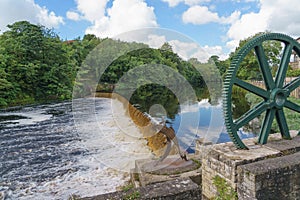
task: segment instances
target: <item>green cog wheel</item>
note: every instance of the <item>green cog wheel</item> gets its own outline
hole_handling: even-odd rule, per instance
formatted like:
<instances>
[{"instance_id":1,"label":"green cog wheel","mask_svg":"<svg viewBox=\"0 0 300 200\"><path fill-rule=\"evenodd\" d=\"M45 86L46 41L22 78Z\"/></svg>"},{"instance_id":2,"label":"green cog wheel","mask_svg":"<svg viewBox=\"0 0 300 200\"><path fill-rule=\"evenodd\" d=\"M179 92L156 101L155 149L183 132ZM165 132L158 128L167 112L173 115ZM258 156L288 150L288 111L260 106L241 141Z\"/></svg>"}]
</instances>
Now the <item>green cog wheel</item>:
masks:
<instances>
[{"instance_id":1,"label":"green cog wheel","mask_svg":"<svg viewBox=\"0 0 300 200\"><path fill-rule=\"evenodd\" d=\"M292 91L300 86L300 76L285 86L284 83L292 52L295 52L300 58L300 44L295 40L287 35L276 33L268 33L256 37L251 40L241 48L239 52L235 55L227 72L223 88L223 112L227 131L233 142L238 149L248 149L237 133L240 128L247 124L252 120L265 112L265 117L262 123L258 139L258 143L265 144L268 138L273 120L276 119L278 125L282 136L285 139L291 139L283 108L285 107L300 114L300 106L287 99ZM240 79L236 76L241 63L247 54L254 49L263 79L265 84L265 89L260 88L250 83ZM233 86L239 87L264 99L254 107L235 120L233 119L232 112L232 90ZM276 73L275 79L273 79L269 65L269 63L262 44L263 42L273 40L283 42L284 47L278 69Z\"/></svg>"}]
</instances>

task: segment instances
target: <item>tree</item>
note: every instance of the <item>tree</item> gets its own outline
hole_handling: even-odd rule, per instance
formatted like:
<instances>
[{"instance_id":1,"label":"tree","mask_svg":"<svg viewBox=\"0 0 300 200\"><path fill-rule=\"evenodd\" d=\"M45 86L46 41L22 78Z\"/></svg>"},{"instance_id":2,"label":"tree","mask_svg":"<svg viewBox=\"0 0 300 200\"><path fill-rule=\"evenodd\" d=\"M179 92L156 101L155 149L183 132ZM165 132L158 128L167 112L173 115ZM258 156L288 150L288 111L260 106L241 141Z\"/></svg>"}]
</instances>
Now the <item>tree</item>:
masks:
<instances>
[{"instance_id":1,"label":"tree","mask_svg":"<svg viewBox=\"0 0 300 200\"><path fill-rule=\"evenodd\" d=\"M161 46L160 50L165 51L173 52L172 46L167 42L166 42Z\"/></svg>"},{"instance_id":2,"label":"tree","mask_svg":"<svg viewBox=\"0 0 300 200\"><path fill-rule=\"evenodd\" d=\"M26 21L22 21L9 25L8 26L9 30L0 35L0 106L14 105L21 103L32 103L36 101L48 99L65 99L71 97L72 89L77 67L76 59L71 52L65 43L61 41L57 34L52 29L48 29L42 26L32 24Z\"/></svg>"},{"instance_id":3,"label":"tree","mask_svg":"<svg viewBox=\"0 0 300 200\"><path fill-rule=\"evenodd\" d=\"M215 55L213 55L209 58L208 63L211 63L215 65L218 69L221 75L224 76L225 73L227 68L228 68L230 64L228 59L223 61L221 60L219 60L219 56Z\"/></svg>"},{"instance_id":4,"label":"tree","mask_svg":"<svg viewBox=\"0 0 300 200\"><path fill-rule=\"evenodd\" d=\"M237 75L239 78L247 80L252 79L262 80L262 74L260 71L259 64L256 56L254 50L253 50L247 55L246 55L244 59L240 65L240 67L237 73ZM267 58L268 58L270 68L274 74L276 70L274 70L278 67L280 60L280 55L282 47L280 42L278 41L267 41L263 43L263 47ZM236 48L235 52L231 53L229 58L231 61L233 57L240 49L242 47L250 40L255 37L265 33L257 33L257 34L239 42L239 47Z\"/></svg>"}]
</instances>

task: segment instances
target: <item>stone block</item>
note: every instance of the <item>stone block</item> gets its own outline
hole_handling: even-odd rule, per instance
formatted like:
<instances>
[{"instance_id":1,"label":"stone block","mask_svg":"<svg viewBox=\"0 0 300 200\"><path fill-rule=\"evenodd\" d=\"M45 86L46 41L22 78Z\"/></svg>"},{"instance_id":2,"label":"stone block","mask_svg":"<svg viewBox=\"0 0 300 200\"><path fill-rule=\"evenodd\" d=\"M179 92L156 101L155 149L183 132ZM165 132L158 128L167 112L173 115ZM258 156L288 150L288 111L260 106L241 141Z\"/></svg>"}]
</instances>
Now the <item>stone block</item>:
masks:
<instances>
[{"instance_id":1,"label":"stone block","mask_svg":"<svg viewBox=\"0 0 300 200\"><path fill-rule=\"evenodd\" d=\"M239 176L238 181L238 195L240 200L247 199L259 199L263 200L268 199L300 199L300 152L285 156L263 160L257 162L244 165L238 167Z\"/></svg>"},{"instance_id":2,"label":"stone block","mask_svg":"<svg viewBox=\"0 0 300 200\"><path fill-rule=\"evenodd\" d=\"M121 191L90 197L81 198L81 200L97 200L120 199L130 199L153 200L180 200L184 199L195 200L201 200L201 188L189 178L178 178L169 181L153 184L148 185L144 187L136 188L132 189L128 191Z\"/></svg>"},{"instance_id":3,"label":"stone block","mask_svg":"<svg viewBox=\"0 0 300 200\"><path fill-rule=\"evenodd\" d=\"M213 198L217 195L215 187L213 183L213 178L217 175L225 179L228 184L234 189L240 191L239 195L242 195L244 199L251 199L255 193L255 189L259 188L260 189L271 185L274 183L266 181L266 177L258 177L252 174L244 178L242 183L238 176L239 172L238 168L247 164L260 162L265 160L292 154L300 150L300 136L296 136L295 132L291 132L292 137L295 137L291 140L283 140L279 134L270 135L269 144L263 145L257 144L257 138L242 140L248 146L249 150L238 150L232 142L217 144L209 146L205 146L205 155L202 156L202 188L203 196L209 199ZM275 171L273 175L277 175L278 178L278 174L287 173L282 177L290 176L291 170L286 170L286 172L279 171ZM280 187L284 184L284 180L278 179L280 183L276 184ZM298 185L296 184L295 189Z\"/></svg>"},{"instance_id":4,"label":"stone block","mask_svg":"<svg viewBox=\"0 0 300 200\"><path fill-rule=\"evenodd\" d=\"M195 156L189 155L190 159L191 158L189 161L185 161L180 158L176 155L167 157L164 161L160 163L156 160L152 160L146 159L136 160L135 164L135 168L134 170L138 176L139 181L141 186L145 186L151 184L156 183L173 180L173 179L180 178L189 177L197 183L201 184L201 171L200 164L195 162L191 160L197 158Z\"/></svg>"}]
</instances>

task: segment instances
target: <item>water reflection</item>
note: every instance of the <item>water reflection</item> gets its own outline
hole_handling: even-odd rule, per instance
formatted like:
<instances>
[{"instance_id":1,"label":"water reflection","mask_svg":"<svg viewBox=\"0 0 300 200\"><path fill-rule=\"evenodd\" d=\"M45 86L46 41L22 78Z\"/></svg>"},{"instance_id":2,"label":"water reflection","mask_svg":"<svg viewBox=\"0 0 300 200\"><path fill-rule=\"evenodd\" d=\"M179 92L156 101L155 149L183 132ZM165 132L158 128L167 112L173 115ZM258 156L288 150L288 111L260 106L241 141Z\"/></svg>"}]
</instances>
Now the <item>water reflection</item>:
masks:
<instances>
[{"instance_id":1,"label":"water reflection","mask_svg":"<svg viewBox=\"0 0 300 200\"><path fill-rule=\"evenodd\" d=\"M222 109L221 98L212 105L210 99L209 93L205 87L199 92L197 97L200 101L187 101L180 106L177 98L171 91L166 88L162 87L149 88L143 87L145 88L140 88L134 93L129 101L141 111L151 115L156 121L161 121L164 116L167 120L167 126L173 127L179 140L180 145L190 152L193 152L195 148L195 140L202 137L206 142L219 143L231 141L225 129ZM234 98L232 99L233 107L233 114L234 118L237 118L247 111L250 107L245 97L245 94L238 91L234 93ZM248 127L248 132L245 132L239 129L239 134L241 138L247 138L255 136ZM150 88L150 92L146 90Z\"/></svg>"}]
</instances>

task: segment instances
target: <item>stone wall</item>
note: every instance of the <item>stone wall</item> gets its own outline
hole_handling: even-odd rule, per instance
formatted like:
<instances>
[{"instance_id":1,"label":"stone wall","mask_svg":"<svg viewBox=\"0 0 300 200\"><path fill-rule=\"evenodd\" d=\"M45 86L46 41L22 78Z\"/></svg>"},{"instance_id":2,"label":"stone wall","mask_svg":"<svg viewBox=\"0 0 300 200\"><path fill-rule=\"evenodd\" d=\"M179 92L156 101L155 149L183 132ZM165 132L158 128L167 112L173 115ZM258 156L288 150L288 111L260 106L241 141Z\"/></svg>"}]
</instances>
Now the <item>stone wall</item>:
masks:
<instances>
[{"instance_id":1,"label":"stone wall","mask_svg":"<svg viewBox=\"0 0 300 200\"><path fill-rule=\"evenodd\" d=\"M239 175L238 179L237 190L239 199L251 200L256 199L295 199L300 199L300 152L294 154L260 161L253 163L240 166L237 169Z\"/></svg>"},{"instance_id":2,"label":"stone wall","mask_svg":"<svg viewBox=\"0 0 300 200\"><path fill-rule=\"evenodd\" d=\"M202 159L202 191L203 199L212 199L219 195L216 186L213 181L216 176L218 176L225 180L230 187L237 192L238 199L292 199L297 199L300 195L300 174L299 170L300 166L300 157L298 152L300 149L300 135L290 140L279 140L275 137L270 139L269 143L266 145L257 145L254 139L243 140L250 150L237 150L231 142L229 143L219 144L208 146L202 149L204 155Z\"/></svg>"}]
</instances>

